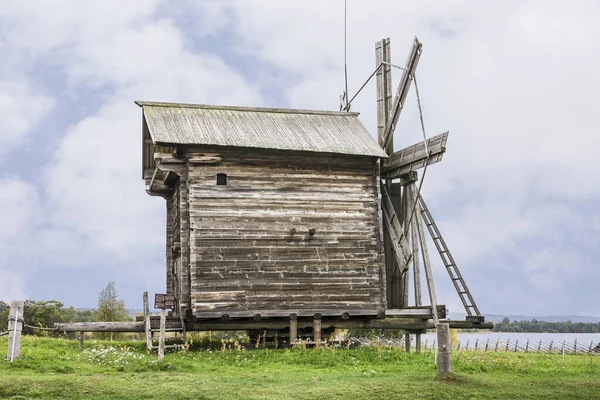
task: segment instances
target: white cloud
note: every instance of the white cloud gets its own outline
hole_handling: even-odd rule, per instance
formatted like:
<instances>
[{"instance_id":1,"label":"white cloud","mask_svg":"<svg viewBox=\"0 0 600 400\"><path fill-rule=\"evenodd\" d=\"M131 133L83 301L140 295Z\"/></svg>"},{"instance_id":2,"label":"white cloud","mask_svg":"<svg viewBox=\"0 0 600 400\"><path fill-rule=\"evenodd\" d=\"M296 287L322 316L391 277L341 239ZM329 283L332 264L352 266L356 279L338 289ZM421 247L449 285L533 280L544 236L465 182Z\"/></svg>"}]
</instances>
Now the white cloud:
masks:
<instances>
[{"instance_id":1,"label":"white cloud","mask_svg":"<svg viewBox=\"0 0 600 400\"><path fill-rule=\"evenodd\" d=\"M392 1L348 2L348 49L350 93L357 89L374 69L374 41L391 35L393 63L403 64L415 33L425 45L417 74L428 135L451 130L445 161L429 168L423 190L429 205L474 292L482 293L483 311L520 312L523 302L550 308L556 300L547 294L549 290L577 291L572 279L556 280L565 262L576 263L570 272L574 278L589 275L599 231L596 218L588 225L588 211L600 205L600 187L595 184L600 173L596 150L600 145L595 118L600 90L598 70L600 63L599 7L596 2L519 2L487 3L466 0L455 2L426 1L408 5ZM150 270L162 275L164 214L162 200L145 195L140 177L140 113L132 100L149 100L261 105L274 93L291 107L335 109L343 86L343 2L223 1L148 2L143 5L113 2L7 3L0 11L3 21L0 49L7 57L0 70L8 100L0 96L0 113L14 117L1 122L0 146L14 149L51 109L54 100L46 93L67 94L85 104L86 92L102 88L95 110L56 136L61 138L51 162L45 169L42 206L49 225L36 233L46 260L54 264L81 266L102 259L133 273ZM397 149L421 139L414 93L410 94L396 134ZM375 91L371 83L352 105L370 131L375 132ZM60 78L48 91L37 78L13 80L13 76L33 75L35 68L54 70ZM448 279L438 263L437 281ZM256 70L243 73L235 68L255 66ZM447 286L440 284L440 294L450 293Z\"/></svg>"},{"instance_id":2,"label":"white cloud","mask_svg":"<svg viewBox=\"0 0 600 400\"><path fill-rule=\"evenodd\" d=\"M25 298L26 288L27 271L31 261L31 255L35 250L35 242L30 240L30 236L39 224L39 220L41 216L38 196L35 188L31 185L16 177L10 176L0 176L0 221L2 221L2 229L0 229L0 300L8 301L21 299Z\"/></svg>"},{"instance_id":3,"label":"white cloud","mask_svg":"<svg viewBox=\"0 0 600 400\"><path fill-rule=\"evenodd\" d=\"M0 114L2 117L0 120L0 154L4 154L16 148L24 142L28 134L36 127L39 122L51 109L53 105L53 100L45 94L34 91L30 86L27 81L21 78L14 78L10 80L4 80L0 79Z\"/></svg>"}]
</instances>

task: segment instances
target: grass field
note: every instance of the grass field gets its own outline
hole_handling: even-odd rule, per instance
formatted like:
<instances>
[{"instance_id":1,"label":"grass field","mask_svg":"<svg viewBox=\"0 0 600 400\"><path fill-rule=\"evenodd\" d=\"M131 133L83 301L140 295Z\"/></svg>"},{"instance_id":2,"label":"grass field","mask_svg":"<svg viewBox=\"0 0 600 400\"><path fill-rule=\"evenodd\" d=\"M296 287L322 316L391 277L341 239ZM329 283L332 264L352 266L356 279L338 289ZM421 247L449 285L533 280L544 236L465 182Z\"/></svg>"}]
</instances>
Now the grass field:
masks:
<instances>
[{"instance_id":1,"label":"grass field","mask_svg":"<svg viewBox=\"0 0 600 400\"><path fill-rule=\"evenodd\" d=\"M157 363L155 354L146 354L142 342L87 342L84 351L80 350L76 341L25 336L22 345L22 358L12 363L0 361L0 398L25 399L67 398L80 399L297 399L393 399L397 398L468 399L518 399L522 398L559 399L575 398L588 399L600 398L600 357L547 355L543 354L459 352L452 355L453 373L443 379L437 379L432 353L407 354L397 348L377 347L354 349L239 350L235 349L186 351L167 354L163 363ZM7 337L1 337L0 351L7 349Z\"/></svg>"}]
</instances>

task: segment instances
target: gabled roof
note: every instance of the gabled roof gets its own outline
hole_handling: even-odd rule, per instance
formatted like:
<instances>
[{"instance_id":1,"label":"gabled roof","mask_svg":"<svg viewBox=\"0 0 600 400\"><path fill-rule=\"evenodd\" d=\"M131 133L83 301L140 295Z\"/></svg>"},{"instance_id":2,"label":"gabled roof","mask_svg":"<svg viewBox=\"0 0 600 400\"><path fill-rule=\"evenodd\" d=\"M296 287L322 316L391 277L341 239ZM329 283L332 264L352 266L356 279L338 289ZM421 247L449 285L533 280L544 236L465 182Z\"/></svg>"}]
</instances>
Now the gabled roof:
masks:
<instances>
[{"instance_id":1,"label":"gabled roof","mask_svg":"<svg viewBox=\"0 0 600 400\"><path fill-rule=\"evenodd\" d=\"M143 108L143 114L153 143L164 145L182 144L223 146L331 153L367 156L388 157L358 119L358 113L286 109L260 108L145 102L137 101L136 104Z\"/></svg>"}]
</instances>

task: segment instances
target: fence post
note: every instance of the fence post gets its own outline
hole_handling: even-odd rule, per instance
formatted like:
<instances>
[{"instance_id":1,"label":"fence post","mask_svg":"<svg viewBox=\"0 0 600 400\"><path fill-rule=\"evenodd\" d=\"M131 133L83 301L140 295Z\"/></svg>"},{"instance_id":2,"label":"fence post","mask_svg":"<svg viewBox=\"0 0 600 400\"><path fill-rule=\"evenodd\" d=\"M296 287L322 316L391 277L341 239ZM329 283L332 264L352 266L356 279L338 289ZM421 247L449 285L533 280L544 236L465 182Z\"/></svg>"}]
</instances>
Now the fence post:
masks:
<instances>
[{"instance_id":1,"label":"fence post","mask_svg":"<svg viewBox=\"0 0 600 400\"><path fill-rule=\"evenodd\" d=\"M488 336L486 343L484 352L487 352L489 344L489 338Z\"/></svg>"},{"instance_id":2,"label":"fence post","mask_svg":"<svg viewBox=\"0 0 600 400\"><path fill-rule=\"evenodd\" d=\"M526 344L525 352L528 352L529 343L529 339L528 337Z\"/></svg>"},{"instance_id":3,"label":"fence post","mask_svg":"<svg viewBox=\"0 0 600 400\"><path fill-rule=\"evenodd\" d=\"M478 348L478 338L476 338L475 349L476 352Z\"/></svg>"},{"instance_id":4,"label":"fence post","mask_svg":"<svg viewBox=\"0 0 600 400\"><path fill-rule=\"evenodd\" d=\"M505 352L507 352L509 347L510 339L507 339L506 347L505 348Z\"/></svg>"},{"instance_id":5,"label":"fence post","mask_svg":"<svg viewBox=\"0 0 600 400\"><path fill-rule=\"evenodd\" d=\"M10 307L8 319L8 345L7 358L12 364L12 361L20 356L20 352L21 332L23 327L24 305L24 301L12 301Z\"/></svg>"},{"instance_id":6,"label":"fence post","mask_svg":"<svg viewBox=\"0 0 600 400\"><path fill-rule=\"evenodd\" d=\"M470 341L468 338L466 345L466 349L464 349L468 351L469 345L469 341Z\"/></svg>"},{"instance_id":7,"label":"fence post","mask_svg":"<svg viewBox=\"0 0 600 400\"><path fill-rule=\"evenodd\" d=\"M573 354L576 354L577 352L577 337L576 339L575 337L574 342Z\"/></svg>"},{"instance_id":8,"label":"fence post","mask_svg":"<svg viewBox=\"0 0 600 400\"><path fill-rule=\"evenodd\" d=\"M493 351L497 352L498 351L499 343L499 339L498 337L497 342L495 346L495 350Z\"/></svg>"},{"instance_id":9,"label":"fence post","mask_svg":"<svg viewBox=\"0 0 600 400\"><path fill-rule=\"evenodd\" d=\"M158 357L158 361L162 361L164 360L165 346L165 336L166 314L166 309L162 308L161 310L160 317L160 329L159 334Z\"/></svg>"},{"instance_id":10,"label":"fence post","mask_svg":"<svg viewBox=\"0 0 600 400\"><path fill-rule=\"evenodd\" d=\"M320 313L316 313L315 315L314 313L313 326L313 333L315 345L315 349L320 347L321 337L321 315Z\"/></svg>"},{"instance_id":11,"label":"fence post","mask_svg":"<svg viewBox=\"0 0 600 400\"><path fill-rule=\"evenodd\" d=\"M549 349L550 354L553 350L553 340L551 340L549 348Z\"/></svg>"},{"instance_id":12,"label":"fence post","mask_svg":"<svg viewBox=\"0 0 600 400\"><path fill-rule=\"evenodd\" d=\"M540 340L538 347L538 352L542 351L541 350L542 340Z\"/></svg>"},{"instance_id":13,"label":"fence post","mask_svg":"<svg viewBox=\"0 0 600 400\"><path fill-rule=\"evenodd\" d=\"M82 331L80 331L80 335L79 339L80 349L83 349L84 347L84 332Z\"/></svg>"},{"instance_id":14,"label":"fence post","mask_svg":"<svg viewBox=\"0 0 600 400\"><path fill-rule=\"evenodd\" d=\"M289 315L290 323L290 347L294 347L296 346L297 338L297 314L293 313Z\"/></svg>"},{"instance_id":15,"label":"fence post","mask_svg":"<svg viewBox=\"0 0 600 400\"><path fill-rule=\"evenodd\" d=\"M593 344L593 339L590 343L589 350L588 349L588 354L591 354L591 352Z\"/></svg>"},{"instance_id":16,"label":"fence post","mask_svg":"<svg viewBox=\"0 0 600 400\"><path fill-rule=\"evenodd\" d=\"M451 371L450 356L450 346L449 323L438 323L436 326L436 330L438 345L438 356L437 360L438 368L438 374L442 375Z\"/></svg>"},{"instance_id":17,"label":"fence post","mask_svg":"<svg viewBox=\"0 0 600 400\"><path fill-rule=\"evenodd\" d=\"M146 347L147 351L152 351L152 335L150 318L149 309L148 296L148 292L144 292L143 295L144 318L145 327Z\"/></svg>"},{"instance_id":18,"label":"fence post","mask_svg":"<svg viewBox=\"0 0 600 400\"><path fill-rule=\"evenodd\" d=\"M518 343L518 339L517 338L515 345L514 353L515 352L517 352Z\"/></svg>"}]
</instances>

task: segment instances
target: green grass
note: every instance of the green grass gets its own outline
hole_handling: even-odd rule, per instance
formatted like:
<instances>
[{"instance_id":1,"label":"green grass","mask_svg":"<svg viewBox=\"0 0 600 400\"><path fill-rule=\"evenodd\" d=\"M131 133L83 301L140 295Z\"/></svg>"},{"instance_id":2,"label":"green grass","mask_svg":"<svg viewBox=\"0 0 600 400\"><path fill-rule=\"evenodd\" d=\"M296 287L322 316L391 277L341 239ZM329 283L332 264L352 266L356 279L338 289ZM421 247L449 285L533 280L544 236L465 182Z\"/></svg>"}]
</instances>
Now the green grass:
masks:
<instances>
[{"instance_id":1,"label":"green grass","mask_svg":"<svg viewBox=\"0 0 600 400\"><path fill-rule=\"evenodd\" d=\"M600 397L600 356L565 356L564 361L560 355L503 353L459 352L452 355L453 373L442 379L437 379L432 353L408 354L397 348L380 348L301 350L241 350L179 352L167 354L163 363L157 363L155 354L146 354L142 342L87 342L83 352L76 341L25 336L22 343L22 357L13 363L0 361L0 398L25 399L65 398L84 399L122 398L127 399L337 399L384 399L407 398L458 399L516 399L523 398L556 399L574 398L591 399ZM7 349L7 340L4 336L0 341L0 351Z\"/></svg>"}]
</instances>

